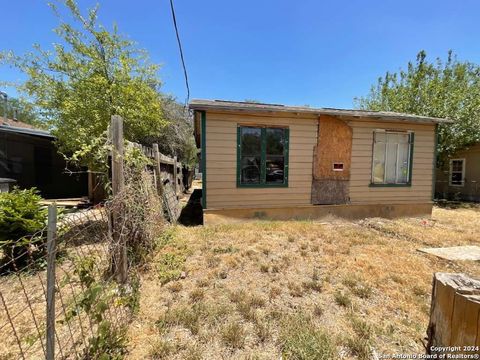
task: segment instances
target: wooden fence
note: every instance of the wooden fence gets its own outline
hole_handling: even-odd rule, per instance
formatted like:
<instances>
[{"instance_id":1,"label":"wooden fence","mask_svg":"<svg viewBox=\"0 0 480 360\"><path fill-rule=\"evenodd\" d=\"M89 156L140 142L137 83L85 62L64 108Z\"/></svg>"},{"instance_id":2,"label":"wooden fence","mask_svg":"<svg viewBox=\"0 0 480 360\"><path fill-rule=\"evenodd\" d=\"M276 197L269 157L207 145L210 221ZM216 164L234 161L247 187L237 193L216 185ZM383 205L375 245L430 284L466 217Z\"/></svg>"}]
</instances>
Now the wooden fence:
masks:
<instances>
[{"instance_id":1,"label":"wooden fence","mask_svg":"<svg viewBox=\"0 0 480 360\"><path fill-rule=\"evenodd\" d=\"M123 182L123 164L121 170L117 160L124 158L123 144L125 141L128 147L133 147L138 149L148 158L152 160L152 166L149 166L149 170L153 173L158 194L161 198L168 218L171 222L176 222L180 214L180 210L178 202L179 197L182 197L184 192L188 188L183 181L183 164L177 161L177 157L169 157L159 152L158 144L154 143L152 147L145 146L138 143L125 140L123 134L123 119L119 116L112 116L110 131L113 146L112 155L112 187L114 191L113 195L115 196L115 190L117 186ZM117 129L121 129L120 133Z\"/></svg>"},{"instance_id":2,"label":"wooden fence","mask_svg":"<svg viewBox=\"0 0 480 360\"><path fill-rule=\"evenodd\" d=\"M158 144L153 144L152 148L138 143L127 141L128 145L140 149L144 155L153 160L154 164L153 169L157 177L160 172L160 178L164 184L171 183L177 196L181 196L185 188L183 181L182 171L183 165L182 163L177 161L177 157L169 157L159 152L158 148Z\"/></svg>"}]
</instances>

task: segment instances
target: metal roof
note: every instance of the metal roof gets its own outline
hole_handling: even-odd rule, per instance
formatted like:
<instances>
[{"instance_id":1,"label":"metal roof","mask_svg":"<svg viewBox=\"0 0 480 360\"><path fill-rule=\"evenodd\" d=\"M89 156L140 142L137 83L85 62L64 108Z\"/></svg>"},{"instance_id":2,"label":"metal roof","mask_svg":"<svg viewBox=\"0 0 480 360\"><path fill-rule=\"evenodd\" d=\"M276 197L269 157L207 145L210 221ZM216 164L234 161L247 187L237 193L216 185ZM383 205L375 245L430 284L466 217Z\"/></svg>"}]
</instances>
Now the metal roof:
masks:
<instances>
[{"instance_id":1,"label":"metal roof","mask_svg":"<svg viewBox=\"0 0 480 360\"><path fill-rule=\"evenodd\" d=\"M381 121L399 121L423 123L451 123L453 120L439 118L393 112L381 111L358 110L350 109L320 108L314 108L303 106L291 106L276 104L272 104L248 102L244 102L217 100L194 99L190 101L189 107L193 110L212 110L246 112L274 112L297 113L320 115L327 115L358 118L359 120L366 119L364 120L373 119Z\"/></svg>"},{"instance_id":2,"label":"metal roof","mask_svg":"<svg viewBox=\"0 0 480 360\"><path fill-rule=\"evenodd\" d=\"M19 127L2 124L0 124L0 132L7 132L21 134L50 138L53 139L56 138L48 131L32 128Z\"/></svg>"}]
</instances>

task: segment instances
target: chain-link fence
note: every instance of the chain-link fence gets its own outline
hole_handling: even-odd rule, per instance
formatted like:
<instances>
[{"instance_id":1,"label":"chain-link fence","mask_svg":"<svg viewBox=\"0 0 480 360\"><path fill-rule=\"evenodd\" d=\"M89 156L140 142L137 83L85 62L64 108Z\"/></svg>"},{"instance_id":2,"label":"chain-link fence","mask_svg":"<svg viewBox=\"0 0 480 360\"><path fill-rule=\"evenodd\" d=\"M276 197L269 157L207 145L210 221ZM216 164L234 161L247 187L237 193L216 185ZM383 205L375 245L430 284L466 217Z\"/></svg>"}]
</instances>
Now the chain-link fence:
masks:
<instances>
[{"instance_id":1,"label":"chain-link fence","mask_svg":"<svg viewBox=\"0 0 480 360\"><path fill-rule=\"evenodd\" d=\"M162 200L165 195L159 160L153 165L147 160L129 162L125 160L123 135L121 118L113 116L113 146L111 154L113 196L103 206L79 211L57 211L55 204L48 206L48 226L38 232L9 239L8 245L0 244L0 359L81 359L114 358L125 351L125 332L132 315L138 304L138 283L135 270L145 262L165 224ZM173 216L165 210L174 221L178 215ZM29 219L17 219L24 223Z\"/></svg>"},{"instance_id":2,"label":"chain-link fence","mask_svg":"<svg viewBox=\"0 0 480 360\"><path fill-rule=\"evenodd\" d=\"M91 209L59 216L58 221L55 206L51 205L49 213L49 227L24 240L31 242L28 247L20 247L23 251L14 251L10 254L3 254L2 263L0 267L0 331L0 358L5 359L21 358L28 359L52 358L52 347L56 358L63 359L93 357L105 351L121 351L121 346L113 350L111 342L121 340L123 330L128 321L135 303L134 289L130 285L126 286L118 285L114 280L110 266L112 249L108 230L108 213L106 208Z\"/></svg>"}]
</instances>

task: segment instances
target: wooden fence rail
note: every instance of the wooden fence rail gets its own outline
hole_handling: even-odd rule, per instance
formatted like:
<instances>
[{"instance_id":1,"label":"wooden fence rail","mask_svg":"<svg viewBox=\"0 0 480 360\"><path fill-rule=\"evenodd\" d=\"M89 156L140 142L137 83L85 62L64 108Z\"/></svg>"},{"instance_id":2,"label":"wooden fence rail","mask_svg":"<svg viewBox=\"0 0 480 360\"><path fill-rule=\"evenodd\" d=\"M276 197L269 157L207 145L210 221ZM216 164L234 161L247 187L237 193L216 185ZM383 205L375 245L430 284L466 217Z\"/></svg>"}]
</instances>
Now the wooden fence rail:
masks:
<instances>
[{"instance_id":1,"label":"wooden fence rail","mask_svg":"<svg viewBox=\"0 0 480 360\"><path fill-rule=\"evenodd\" d=\"M160 178L162 182L169 181L173 186L175 195L178 196L183 192L184 188L182 173L183 164L180 162L178 162L176 156L172 158L159 152L158 149L158 144L155 144L151 147L146 146L133 142L127 141L128 146L132 146L137 148L142 151L144 155L153 160L154 160L154 169L158 167L155 174L158 178L158 173L160 174Z\"/></svg>"}]
</instances>

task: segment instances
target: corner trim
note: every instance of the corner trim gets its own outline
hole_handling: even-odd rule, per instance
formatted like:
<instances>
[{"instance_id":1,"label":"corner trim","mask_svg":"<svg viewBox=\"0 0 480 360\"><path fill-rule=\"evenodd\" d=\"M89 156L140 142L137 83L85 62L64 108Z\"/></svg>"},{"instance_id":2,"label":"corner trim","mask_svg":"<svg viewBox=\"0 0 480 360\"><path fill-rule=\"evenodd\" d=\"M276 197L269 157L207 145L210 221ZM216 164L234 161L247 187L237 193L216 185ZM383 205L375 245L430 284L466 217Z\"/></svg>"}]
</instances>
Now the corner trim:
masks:
<instances>
[{"instance_id":1,"label":"corner trim","mask_svg":"<svg viewBox=\"0 0 480 360\"><path fill-rule=\"evenodd\" d=\"M206 111L201 111L201 150L202 172L202 205L203 209L207 209L207 179L206 156Z\"/></svg>"}]
</instances>

